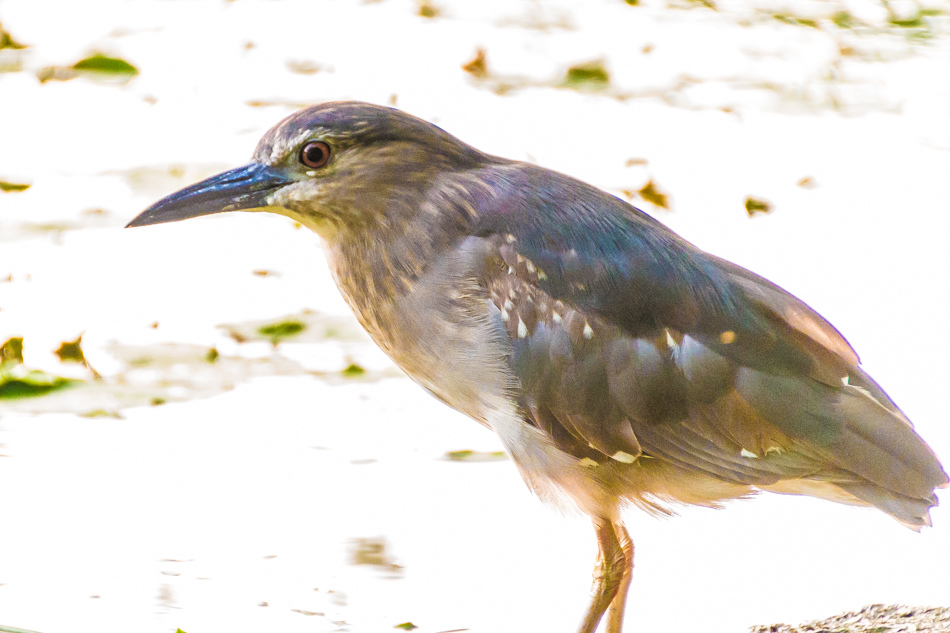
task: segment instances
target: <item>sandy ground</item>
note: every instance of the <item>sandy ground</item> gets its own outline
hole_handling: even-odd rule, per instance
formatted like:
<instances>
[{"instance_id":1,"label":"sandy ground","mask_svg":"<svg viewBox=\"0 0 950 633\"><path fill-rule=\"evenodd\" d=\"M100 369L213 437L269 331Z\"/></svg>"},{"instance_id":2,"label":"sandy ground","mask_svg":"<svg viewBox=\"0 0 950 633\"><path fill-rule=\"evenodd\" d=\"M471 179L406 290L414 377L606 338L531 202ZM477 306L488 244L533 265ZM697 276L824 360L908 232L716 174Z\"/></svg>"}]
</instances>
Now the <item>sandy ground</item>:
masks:
<instances>
[{"instance_id":1,"label":"sandy ground","mask_svg":"<svg viewBox=\"0 0 950 633\"><path fill-rule=\"evenodd\" d=\"M119 228L156 198L222 169L244 163L265 130L301 105L340 98L395 104L485 150L568 172L637 203L698 245L762 273L805 299L839 327L939 454L950 459L950 431L945 402L950 346L940 329L950 298L944 279L950 190L950 5L904 2L666 2L485 2L178 0L69 2L0 0L0 25L27 48L0 52L0 181L31 187L0 194L0 341L23 336L26 366L88 382L41 398L0 401L0 624L50 633L380 631L411 621L421 631L571 631L586 605L595 539L583 518L561 515L532 498L490 434L421 393L367 341L332 287L315 237L277 216L233 215L132 231ZM932 529L915 535L879 513L797 498L766 496L719 511L691 510L666 521L628 513L637 550L628 631L735 633L755 624L808 621L873 603L950 605L950 514L937 508ZM126 82L91 77L40 82L96 52L125 59L140 71ZM584 91L561 86L568 67L600 59L610 82ZM291 317L308 325L303 334L274 346L255 329ZM87 360L103 380L81 365L61 363L52 351L81 335ZM636 195L650 181L669 195L669 210ZM743 204L748 196L769 201L773 211L750 218ZM484 74L461 69L485 49ZM453 462L446 454L460 449L486 458Z\"/></svg>"}]
</instances>

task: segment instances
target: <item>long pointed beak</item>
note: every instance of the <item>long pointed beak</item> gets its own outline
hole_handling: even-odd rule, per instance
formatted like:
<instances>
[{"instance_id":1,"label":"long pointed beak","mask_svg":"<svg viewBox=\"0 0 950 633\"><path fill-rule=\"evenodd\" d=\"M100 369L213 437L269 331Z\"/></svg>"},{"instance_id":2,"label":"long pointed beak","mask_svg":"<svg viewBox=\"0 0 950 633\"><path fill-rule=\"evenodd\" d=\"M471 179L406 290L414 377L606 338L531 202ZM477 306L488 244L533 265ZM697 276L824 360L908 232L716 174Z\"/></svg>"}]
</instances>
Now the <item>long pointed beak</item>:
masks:
<instances>
[{"instance_id":1,"label":"long pointed beak","mask_svg":"<svg viewBox=\"0 0 950 633\"><path fill-rule=\"evenodd\" d=\"M227 171L185 188L164 198L152 205L129 223L127 228L177 221L221 212L254 209L268 206L267 199L274 191L294 181L268 165L257 163L250 164Z\"/></svg>"}]
</instances>

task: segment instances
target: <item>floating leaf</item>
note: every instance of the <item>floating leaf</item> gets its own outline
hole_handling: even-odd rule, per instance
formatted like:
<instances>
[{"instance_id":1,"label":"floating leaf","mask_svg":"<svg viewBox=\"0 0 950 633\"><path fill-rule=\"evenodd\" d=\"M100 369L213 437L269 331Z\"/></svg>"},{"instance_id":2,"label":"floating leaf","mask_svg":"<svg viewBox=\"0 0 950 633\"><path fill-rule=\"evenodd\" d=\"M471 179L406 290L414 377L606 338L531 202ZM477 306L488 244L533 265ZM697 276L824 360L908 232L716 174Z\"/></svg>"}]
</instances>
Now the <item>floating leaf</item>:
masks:
<instances>
[{"instance_id":1,"label":"floating leaf","mask_svg":"<svg viewBox=\"0 0 950 633\"><path fill-rule=\"evenodd\" d=\"M80 417L89 418L104 418L123 419L123 416L119 412L102 409L95 409L79 414Z\"/></svg>"},{"instance_id":2,"label":"floating leaf","mask_svg":"<svg viewBox=\"0 0 950 633\"><path fill-rule=\"evenodd\" d=\"M14 337L7 340L0 348L0 365L9 363L14 364L23 363L23 357L22 353L23 347L23 341L22 337Z\"/></svg>"},{"instance_id":3,"label":"floating leaf","mask_svg":"<svg viewBox=\"0 0 950 633\"><path fill-rule=\"evenodd\" d=\"M283 340L299 334L306 328L305 324L299 321L289 320L263 326L258 328L258 333L262 336L269 339L274 346Z\"/></svg>"},{"instance_id":4,"label":"floating leaf","mask_svg":"<svg viewBox=\"0 0 950 633\"><path fill-rule=\"evenodd\" d=\"M754 198L750 196L746 198L745 204L745 208L750 218L758 214L766 214L772 212L772 204L765 200Z\"/></svg>"},{"instance_id":5,"label":"floating leaf","mask_svg":"<svg viewBox=\"0 0 950 633\"><path fill-rule=\"evenodd\" d=\"M658 207L669 210L669 206L668 195L657 187L656 183L651 179L646 185L637 192L643 199Z\"/></svg>"},{"instance_id":6,"label":"floating leaf","mask_svg":"<svg viewBox=\"0 0 950 633\"><path fill-rule=\"evenodd\" d=\"M445 456L449 461L470 462L476 462L499 461L507 459L507 454L503 451L495 451L489 452L468 450L448 451Z\"/></svg>"},{"instance_id":7,"label":"floating leaf","mask_svg":"<svg viewBox=\"0 0 950 633\"><path fill-rule=\"evenodd\" d=\"M833 23L838 27L844 29L848 29L852 28L858 24L858 22L855 17L851 15L848 11L838 11L831 18Z\"/></svg>"},{"instance_id":8,"label":"floating leaf","mask_svg":"<svg viewBox=\"0 0 950 633\"><path fill-rule=\"evenodd\" d=\"M478 48L473 59L463 65L461 69L477 78L485 78L488 74L486 59L486 51L482 48Z\"/></svg>"},{"instance_id":9,"label":"floating leaf","mask_svg":"<svg viewBox=\"0 0 950 633\"><path fill-rule=\"evenodd\" d=\"M26 48L26 46L14 40L10 34L0 24L0 49L12 49L17 50Z\"/></svg>"},{"instance_id":10,"label":"floating leaf","mask_svg":"<svg viewBox=\"0 0 950 633\"><path fill-rule=\"evenodd\" d=\"M91 73L107 75L124 76L130 77L138 74L138 69L128 62L122 59L107 56L99 54L95 54L76 63L72 67L74 70L86 73Z\"/></svg>"},{"instance_id":11,"label":"floating leaf","mask_svg":"<svg viewBox=\"0 0 950 633\"><path fill-rule=\"evenodd\" d=\"M809 189L815 188L817 185L813 177L807 176L800 179L796 184L800 187L804 188Z\"/></svg>"},{"instance_id":12,"label":"floating leaf","mask_svg":"<svg viewBox=\"0 0 950 633\"><path fill-rule=\"evenodd\" d=\"M439 16L441 12L439 8L427 0L420 0L419 5L418 15L427 18L434 18Z\"/></svg>"},{"instance_id":13,"label":"floating leaf","mask_svg":"<svg viewBox=\"0 0 950 633\"><path fill-rule=\"evenodd\" d=\"M784 13L776 13L772 16L777 20L789 24L814 28L820 27L814 19L804 18Z\"/></svg>"},{"instance_id":14,"label":"floating leaf","mask_svg":"<svg viewBox=\"0 0 950 633\"><path fill-rule=\"evenodd\" d=\"M37 76L41 83L51 80L67 81L80 76L95 80L116 81L124 83L139 73L138 69L127 61L121 59L98 54L94 54L70 66L62 67L55 66L43 68L37 72Z\"/></svg>"},{"instance_id":15,"label":"floating leaf","mask_svg":"<svg viewBox=\"0 0 950 633\"><path fill-rule=\"evenodd\" d=\"M76 362L85 364L86 362L81 346L82 335L81 335L74 341L61 343L60 347L54 352L59 358L61 362Z\"/></svg>"},{"instance_id":16,"label":"floating leaf","mask_svg":"<svg viewBox=\"0 0 950 633\"><path fill-rule=\"evenodd\" d=\"M570 67L567 71L563 82L566 87L578 89L601 89L606 87L609 83L609 74L606 69L603 60L594 60Z\"/></svg>"},{"instance_id":17,"label":"floating leaf","mask_svg":"<svg viewBox=\"0 0 950 633\"><path fill-rule=\"evenodd\" d=\"M903 18L892 16L889 20L889 24L903 28L918 28L927 26L919 13L911 17Z\"/></svg>"},{"instance_id":18,"label":"floating leaf","mask_svg":"<svg viewBox=\"0 0 950 633\"><path fill-rule=\"evenodd\" d=\"M403 622L405 623L398 624L393 627L395 629L407 630L408 631L419 628L411 622Z\"/></svg>"},{"instance_id":19,"label":"floating leaf","mask_svg":"<svg viewBox=\"0 0 950 633\"><path fill-rule=\"evenodd\" d=\"M14 183L5 181L0 181L0 191L5 192L20 192L29 189L31 185L29 184Z\"/></svg>"},{"instance_id":20,"label":"floating leaf","mask_svg":"<svg viewBox=\"0 0 950 633\"><path fill-rule=\"evenodd\" d=\"M354 565L367 565L385 567L390 567L392 563L388 553L388 546L386 540L380 537L360 537L352 540L352 548L350 554L350 563Z\"/></svg>"},{"instance_id":21,"label":"floating leaf","mask_svg":"<svg viewBox=\"0 0 950 633\"><path fill-rule=\"evenodd\" d=\"M366 370L362 367L354 363L352 363L340 372L342 376L349 378L354 378L362 376L366 373Z\"/></svg>"},{"instance_id":22,"label":"floating leaf","mask_svg":"<svg viewBox=\"0 0 950 633\"><path fill-rule=\"evenodd\" d=\"M40 396L73 384L75 381L53 375L37 370L27 372L7 371L0 371L0 399L14 399Z\"/></svg>"},{"instance_id":23,"label":"floating leaf","mask_svg":"<svg viewBox=\"0 0 950 633\"><path fill-rule=\"evenodd\" d=\"M209 349L205 355L205 360L209 363L215 363L218 359L220 355L218 351L215 347L209 348Z\"/></svg>"},{"instance_id":24,"label":"floating leaf","mask_svg":"<svg viewBox=\"0 0 950 633\"><path fill-rule=\"evenodd\" d=\"M89 364L85 357L81 347L82 336L80 335L75 341L69 342L63 342L58 349L53 352L59 357L61 362L74 362L82 364L86 368L93 374L94 378L99 379L101 378L100 374Z\"/></svg>"},{"instance_id":25,"label":"floating leaf","mask_svg":"<svg viewBox=\"0 0 950 633\"><path fill-rule=\"evenodd\" d=\"M286 62L287 69L293 72L299 74L309 75L319 73L323 68L321 65L309 60L290 60Z\"/></svg>"}]
</instances>

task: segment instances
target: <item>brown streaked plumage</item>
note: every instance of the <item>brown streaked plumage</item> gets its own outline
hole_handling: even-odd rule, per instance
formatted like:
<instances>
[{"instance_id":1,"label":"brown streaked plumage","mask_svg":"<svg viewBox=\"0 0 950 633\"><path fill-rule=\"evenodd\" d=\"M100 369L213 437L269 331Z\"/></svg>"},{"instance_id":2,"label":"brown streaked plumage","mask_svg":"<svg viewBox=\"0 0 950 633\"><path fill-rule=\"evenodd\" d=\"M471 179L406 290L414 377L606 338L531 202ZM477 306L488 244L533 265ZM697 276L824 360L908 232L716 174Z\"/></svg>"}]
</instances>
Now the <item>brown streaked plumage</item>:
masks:
<instances>
[{"instance_id":1,"label":"brown streaked plumage","mask_svg":"<svg viewBox=\"0 0 950 633\"><path fill-rule=\"evenodd\" d=\"M639 210L591 186L549 170L482 154L432 125L392 109L344 101L304 109L281 122L261 140L251 163L173 194L144 211L129 226L155 224L229 210L265 210L289 216L322 235L338 287L371 337L411 378L436 397L496 432L529 486L545 499L567 499L592 518L600 548L592 602L579 631L593 633L606 613L606 632L620 633L632 567L633 546L619 512L625 504L666 515L679 503L713 507L761 491L811 495L842 503L874 506L915 530L930 524L929 511L948 479L937 458L893 401L859 366L858 356L837 330L800 300L750 271L703 252ZM321 157L325 145L330 159L307 169L307 156Z\"/></svg>"}]
</instances>

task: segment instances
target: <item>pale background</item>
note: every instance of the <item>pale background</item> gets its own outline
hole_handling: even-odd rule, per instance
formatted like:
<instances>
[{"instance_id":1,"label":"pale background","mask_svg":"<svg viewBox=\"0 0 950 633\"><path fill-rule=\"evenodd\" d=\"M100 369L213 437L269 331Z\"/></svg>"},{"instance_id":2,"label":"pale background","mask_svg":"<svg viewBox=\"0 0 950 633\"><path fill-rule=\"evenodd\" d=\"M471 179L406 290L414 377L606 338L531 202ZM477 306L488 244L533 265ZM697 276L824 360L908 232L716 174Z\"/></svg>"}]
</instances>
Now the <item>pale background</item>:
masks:
<instances>
[{"instance_id":1,"label":"pale background","mask_svg":"<svg viewBox=\"0 0 950 633\"><path fill-rule=\"evenodd\" d=\"M24 192L0 193L0 340L23 336L27 366L89 380L88 369L60 363L51 351L82 334L86 357L104 381L37 399L0 404L0 624L58 633L384 631L409 620L421 631L573 631L585 607L596 543L583 518L562 515L532 498L509 461L448 462L447 450L498 451L492 435L423 394L360 334L328 277L316 237L277 216L238 214L132 231L119 228L155 199L217 171L244 163L263 132L300 105L341 98L393 104L439 125L483 150L565 171L623 197L652 180L670 195L670 211L633 200L699 246L754 269L800 296L836 324L938 453L950 460L947 252L950 200L950 4L845 0L838 2L729 0L712 7L688 0L487 2L433 0L434 18L409 1L197 0L83 1L0 0L0 24L29 49L2 52L0 80L0 180L33 184ZM880 513L805 499L765 495L722 511L690 510L662 522L632 511L626 517L638 549L627 631L737 633L754 624L820 618L875 602L950 606L950 510L934 510L935 528L916 535ZM78 79L39 83L38 70L72 64L95 51L122 57L141 71L127 83ZM312 327L275 349L265 340L236 343L223 324L244 330L301 314ZM611 85L594 94L559 87L568 66L603 59ZM386 542L376 564L351 564L365 542ZM749 195L773 202L772 213L749 218L742 204ZM489 75L479 79L461 69L482 47ZM368 369L363 379L348 380L339 373L353 361ZM858 26L841 29L831 18L847 10ZM222 355L212 366L203 357L213 345ZM936 15L911 23L921 6Z\"/></svg>"}]
</instances>

